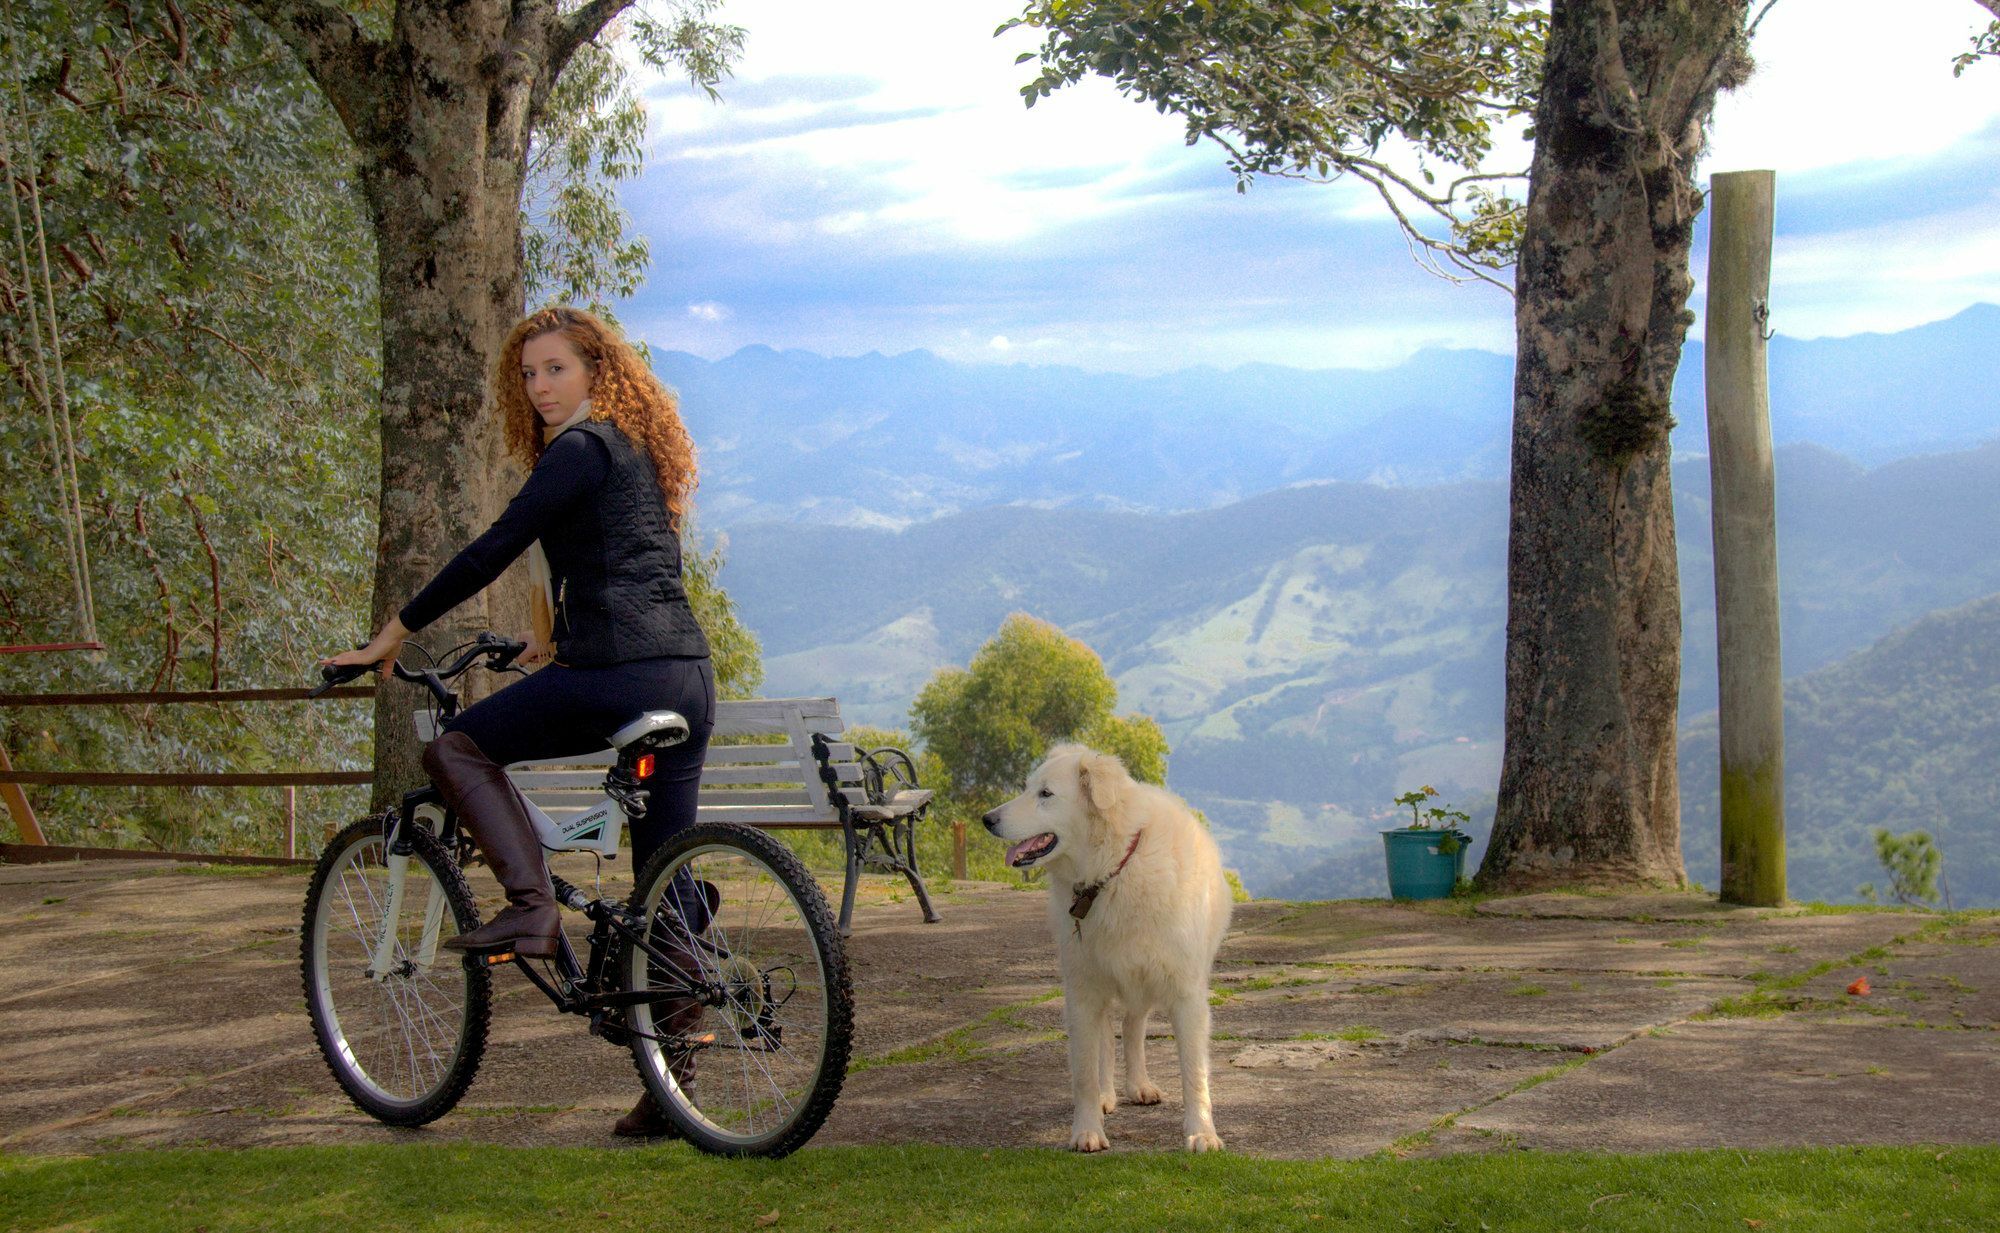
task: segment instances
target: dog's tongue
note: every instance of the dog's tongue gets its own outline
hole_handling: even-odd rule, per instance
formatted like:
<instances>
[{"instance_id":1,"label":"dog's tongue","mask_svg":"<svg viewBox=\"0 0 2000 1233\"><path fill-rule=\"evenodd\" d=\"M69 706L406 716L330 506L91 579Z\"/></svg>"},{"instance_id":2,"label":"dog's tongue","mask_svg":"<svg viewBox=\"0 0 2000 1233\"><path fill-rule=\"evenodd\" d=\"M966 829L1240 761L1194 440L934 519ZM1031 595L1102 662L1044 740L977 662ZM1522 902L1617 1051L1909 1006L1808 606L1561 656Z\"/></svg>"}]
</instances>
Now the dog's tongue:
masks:
<instances>
[{"instance_id":1,"label":"dog's tongue","mask_svg":"<svg viewBox=\"0 0 2000 1233\"><path fill-rule=\"evenodd\" d=\"M1011 865L1027 856L1036 855L1047 848L1053 841L1053 835L1044 833L1031 837L1009 847L1005 856L1006 861Z\"/></svg>"}]
</instances>

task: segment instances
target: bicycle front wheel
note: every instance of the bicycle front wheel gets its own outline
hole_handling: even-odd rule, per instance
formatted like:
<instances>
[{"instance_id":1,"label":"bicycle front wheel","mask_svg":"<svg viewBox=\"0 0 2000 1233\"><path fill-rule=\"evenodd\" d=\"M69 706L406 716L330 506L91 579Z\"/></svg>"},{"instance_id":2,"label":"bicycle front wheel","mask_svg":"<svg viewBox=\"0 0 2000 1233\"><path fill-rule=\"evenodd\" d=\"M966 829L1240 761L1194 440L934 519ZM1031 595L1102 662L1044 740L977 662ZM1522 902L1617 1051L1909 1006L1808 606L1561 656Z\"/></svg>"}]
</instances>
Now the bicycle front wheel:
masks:
<instances>
[{"instance_id":1,"label":"bicycle front wheel","mask_svg":"<svg viewBox=\"0 0 2000 1233\"><path fill-rule=\"evenodd\" d=\"M633 1004L626 1018L638 1071L648 1090L685 1138L703 1151L726 1156L783 1156L805 1143L826 1119L844 1081L852 1038L852 993L842 942L824 896L809 871L786 847L761 832L732 824L704 823L669 838L638 876L634 906L649 921L645 946L626 947L621 974L626 991L647 996Z\"/></svg>"},{"instance_id":2,"label":"bicycle front wheel","mask_svg":"<svg viewBox=\"0 0 2000 1233\"><path fill-rule=\"evenodd\" d=\"M479 924L475 902L461 871L431 831L411 826L411 855L399 858L387 850L384 818L374 816L349 825L326 847L315 870L304 907L301 952L305 998L318 1044L337 1081L359 1108L388 1125L422 1126L449 1111L469 1087L483 1054L490 1012L490 973L438 944Z\"/></svg>"}]
</instances>

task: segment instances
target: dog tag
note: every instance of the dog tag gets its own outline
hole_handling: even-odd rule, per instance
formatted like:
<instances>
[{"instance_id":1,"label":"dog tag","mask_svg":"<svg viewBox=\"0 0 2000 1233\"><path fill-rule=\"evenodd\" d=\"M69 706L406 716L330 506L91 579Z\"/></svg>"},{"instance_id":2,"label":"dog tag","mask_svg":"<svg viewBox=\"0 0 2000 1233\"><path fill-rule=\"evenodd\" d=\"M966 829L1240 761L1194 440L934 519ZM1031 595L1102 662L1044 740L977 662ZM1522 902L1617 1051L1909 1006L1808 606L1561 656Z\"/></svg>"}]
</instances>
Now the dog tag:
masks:
<instances>
[{"instance_id":1,"label":"dog tag","mask_svg":"<svg viewBox=\"0 0 2000 1233\"><path fill-rule=\"evenodd\" d=\"M1074 891L1072 904L1068 913L1079 922L1087 916L1102 888L1101 886L1091 885Z\"/></svg>"}]
</instances>

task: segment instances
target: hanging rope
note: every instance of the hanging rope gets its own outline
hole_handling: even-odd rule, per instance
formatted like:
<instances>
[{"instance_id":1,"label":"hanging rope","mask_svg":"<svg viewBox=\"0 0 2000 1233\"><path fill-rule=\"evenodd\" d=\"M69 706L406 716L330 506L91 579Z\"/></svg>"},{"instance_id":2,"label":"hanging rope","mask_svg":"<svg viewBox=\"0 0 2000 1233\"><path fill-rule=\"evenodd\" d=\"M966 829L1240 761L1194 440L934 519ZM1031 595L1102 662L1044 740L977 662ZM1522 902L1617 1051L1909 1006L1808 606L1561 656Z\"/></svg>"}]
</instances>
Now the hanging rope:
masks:
<instances>
[{"instance_id":1,"label":"hanging rope","mask_svg":"<svg viewBox=\"0 0 2000 1233\"><path fill-rule=\"evenodd\" d=\"M23 364L24 378L48 422L51 452L63 501L66 540L78 617L88 643L98 642L74 438L38 183L38 161L27 106L12 1L0 0L0 14L8 31L8 91L0 108L0 154L13 180L25 181L40 267L41 304L37 304L35 271L22 218L20 194L11 183L7 194L34 350L33 365ZM16 161L16 128L22 160ZM44 339L43 316L47 318L47 335Z\"/></svg>"}]
</instances>

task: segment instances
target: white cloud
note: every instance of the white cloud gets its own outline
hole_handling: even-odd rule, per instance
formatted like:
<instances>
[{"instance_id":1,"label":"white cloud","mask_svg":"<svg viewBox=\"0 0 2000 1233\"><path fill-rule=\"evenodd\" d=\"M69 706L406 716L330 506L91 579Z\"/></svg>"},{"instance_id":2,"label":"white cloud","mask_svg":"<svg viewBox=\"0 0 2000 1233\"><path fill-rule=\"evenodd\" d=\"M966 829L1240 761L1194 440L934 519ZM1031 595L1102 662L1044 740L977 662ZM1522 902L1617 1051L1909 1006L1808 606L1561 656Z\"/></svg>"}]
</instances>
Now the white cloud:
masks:
<instances>
[{"instance_id":1,"label":"white cloud","mask_svg":"<svg viewBox=\"0 0 2000 1233\"><path fill-rule=\"evenodd\" d=\"M1718 99L1706 167L1715 170L1766 168L1796 172L1942 152L2000 119L2000 64L1984 63L1954 79L1950 62L1992 18L1971 0L1845 0L1781 0L1761 25L1752 50L1759 68L1746 87Z\"/></svg>"},{"instance_id":2,"label":"white cloud","mask_svg":"<svg viewBox=\"0 0 2000 1233\"><path fill-rule=\"evenodd\" d=\"M1206 167L1220 163L1214 151L1187 152L1179 122L1121 98L1105 82L1089 81L1025 109L1017 91L1033 70L1013 60L1037 41L1024 31L995 39L993 15L968 6L923 0L885 0L871 5L865 23L838 6L798 5L795 0L731 0L726 18L749 29L747 51L736 75L737 91L758 94L757 102L715 107L682 91L662 90L651 103L651 157L743 161L747 167L788 167L791 174L827 173L874 186L884 204L864 213L834 211L816 224L825 233L880 231L908 249L1019 242L1074 223L1147 206L1149 186L1196 158ZM855 97L818 100L781 91L787 78L824 80L830 65L856 80Z\"/></svg>"},{"instance_id":3,"label":"white cloud","mask_svg":"<svg viewBox=\"0 0 2000 1233\"><path fill-rule=\"evenodd\" d=\"M2000 191L1977 207L1911 220L1902 220L1833 233L1790 238L1775 247L1772 268L1774 327L1795 338L1900 330L1954 314L1977 302L2000 302L2000 231L1992 223L2000 214Z\"/></svg>"},{"instance_id":4,"label":"white cloud","mask_svg":"<svg viewBox=\"0 0 2000 1233\"><path fill-rule=\"evenodd\" d=\"M1013 59L1039 42L1031 31L991 37L1008 11L935 0L876 0L866 11L786 0L729 0L723 16L750 31L745 56L719 107L650 75L651 146L640 223L661 253L700 253L673 266L694 286L664 294L651 316L668 329L684 296L710 295L678 324L703 327L689 344L712 348L755 341L840 353L922 346L959 359L1057 362L1136 371L1263 360L1312 366L1395 363L1425 345L1512 349L1507 299L1483 287L1444 291L1403 258L1378 200L1360 183L1309 189L1261 184L1238 198L1215 146L1185 147L1182 125L1092 79L1024 110L1017 89L1035 70ZM2000 64L1982 63L1955 80L1949 62L1989 18L1968 0L1779 0L1757 37L1758 76L1719 102L1703 171L1767 166L1778 169L1781 225L1772 296L1791 335L1899 328L2000 296L2000 209L1965 208L1963 191L1946 214L1888 224L1864 205L1922 192L1918 168L1962 157L1972 137L2000 125ZM1808 186L1820 191L1810 232L1782 234L1788 203L1804 202ZM1495 163L1527 153L1521 142L1499 141ZM1018 266L1037 271L1031 286L1004 276Z\"/></svg>"}]
</instances>

